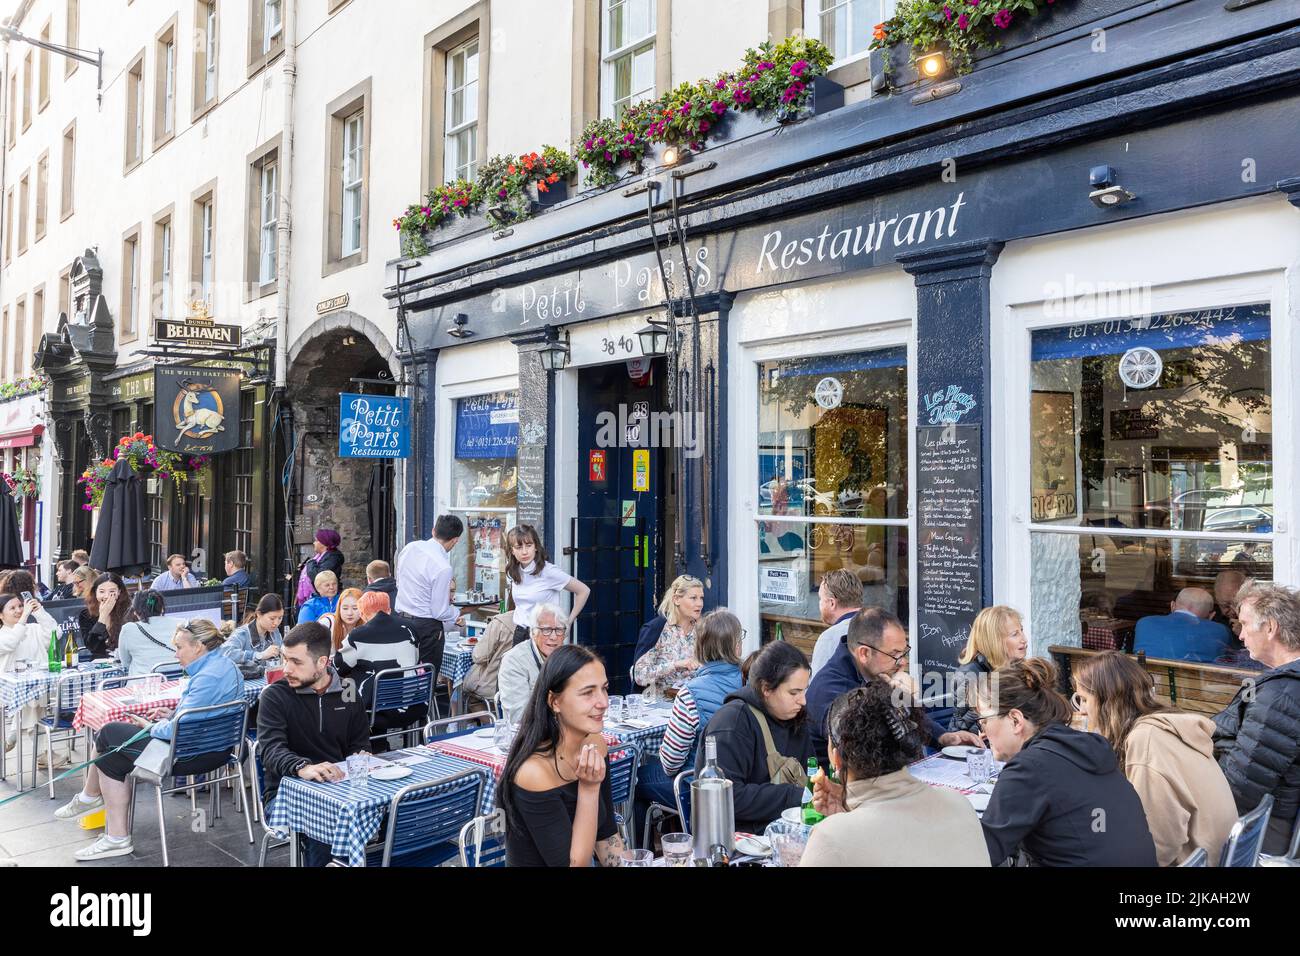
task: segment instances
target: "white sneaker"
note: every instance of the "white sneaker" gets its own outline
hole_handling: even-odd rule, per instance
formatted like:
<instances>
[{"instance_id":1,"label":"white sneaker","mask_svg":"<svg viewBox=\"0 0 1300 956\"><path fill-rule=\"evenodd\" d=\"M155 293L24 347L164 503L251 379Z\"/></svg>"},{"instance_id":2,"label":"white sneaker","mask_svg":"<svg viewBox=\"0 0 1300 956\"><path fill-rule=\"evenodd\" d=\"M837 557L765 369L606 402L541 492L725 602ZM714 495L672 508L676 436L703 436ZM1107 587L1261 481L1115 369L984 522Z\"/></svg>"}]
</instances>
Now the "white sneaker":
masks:
<instances>
[{"instance_id":1,"label":"white sneaker","mask_svg":"<svg viewBox=\"0 0 1300 956\"><path fill-rule=\"evenodd\" d=\"M133 844L130 838L120 842L112 841L104 834L92 844L76 852L73 856L79 861L90 861L128 855L133 853Z\"/></svg>"},{"instance_id":2,"label":"white sneaker","mask_svg":"<svg viewBox=\"0 0 1300 956\"><path fill-rule=\"evenodd\" d=\"M68 803L56 810L54 815L58 819L74 819L94 811L104 806L102 795L88 803L82 800L79 792Z\"/></svg>"}]
</instances>

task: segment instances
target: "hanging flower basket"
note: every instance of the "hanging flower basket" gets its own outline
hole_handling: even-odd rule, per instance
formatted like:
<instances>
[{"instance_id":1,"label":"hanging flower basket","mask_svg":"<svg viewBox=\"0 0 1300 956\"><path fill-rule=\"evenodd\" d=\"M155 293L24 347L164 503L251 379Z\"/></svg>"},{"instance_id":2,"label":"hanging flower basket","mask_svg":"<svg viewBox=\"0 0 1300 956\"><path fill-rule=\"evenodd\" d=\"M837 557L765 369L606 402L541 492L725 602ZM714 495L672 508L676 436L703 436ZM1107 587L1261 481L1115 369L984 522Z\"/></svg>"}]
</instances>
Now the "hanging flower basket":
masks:
<instances>
[{"instance_id":1,"label":"hanging flower basket","mask_svg":"<svg viewBox=\"0 0 1300 956\"><path fill-rule=\"evenodd\" d=\"M25 467L19 467L11 473L0 473L0 477L8 484L12 497L16 500L27 498L37 499L40 495L40 482L38 473L33 469Z\"/></svg>"},{"instance_id":2,"label":"hanging flower basket","mask_svg":"<svg viewBox=\"0 0 1300 956\"><path fill-rule=\"evenodd\" d=\"M136 432L132 435L122 437L114 448L111 457L89 467L77 481L85 486L86 503L82 505L83 510L95 510L101 505L107 480L117 460L126 459L137 474L172 480L178 495L183 494L187 477L197 461L202 468L211 460L206 456L198 456L190 459L187 466L180 454L163 450L156 446L151 435Z\"/></svg>"}]
</instances>

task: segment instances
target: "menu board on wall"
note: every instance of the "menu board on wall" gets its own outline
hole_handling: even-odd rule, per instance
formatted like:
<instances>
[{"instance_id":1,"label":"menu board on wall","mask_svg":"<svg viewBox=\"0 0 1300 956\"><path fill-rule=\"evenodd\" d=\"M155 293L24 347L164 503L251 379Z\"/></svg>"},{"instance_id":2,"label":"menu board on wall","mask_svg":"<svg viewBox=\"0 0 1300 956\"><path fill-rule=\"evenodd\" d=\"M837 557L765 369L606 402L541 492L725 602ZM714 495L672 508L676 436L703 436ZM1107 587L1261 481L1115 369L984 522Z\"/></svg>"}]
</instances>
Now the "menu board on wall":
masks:
<instances>
[{"instance_id":1,"label":"menu board on wall","mask_svg":"<svg viewBox=\"0 0 1300 956\"><path fill-rule=\"evenodd\" d=\"M918 631L915 636L922 673L953 668L968 638L971 624L982 605L981 577L982 461L979 425L924 426L917 429L917 453L919 546L918 555Z\"/></svg>"},{"instance_id":2,"label":"menu board on wall","mask_svg":"<svg viewBox=\"0 0 1300 956\"><path fill-rule=\"evenodd\" d=\"M544 493L546 444L520 443L517 450L517 519L520 524L531 524L541 532L544 522Z\"/></svg>"}]
</instances>

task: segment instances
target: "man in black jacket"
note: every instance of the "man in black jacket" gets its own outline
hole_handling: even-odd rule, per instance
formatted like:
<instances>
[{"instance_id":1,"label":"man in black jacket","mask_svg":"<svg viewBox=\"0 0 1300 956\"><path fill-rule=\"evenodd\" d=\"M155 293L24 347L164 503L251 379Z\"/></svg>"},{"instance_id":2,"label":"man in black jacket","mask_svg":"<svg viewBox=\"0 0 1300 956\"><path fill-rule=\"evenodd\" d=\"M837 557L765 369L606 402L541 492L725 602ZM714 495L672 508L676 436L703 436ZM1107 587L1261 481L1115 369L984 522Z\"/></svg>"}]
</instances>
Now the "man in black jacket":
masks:
<instances>
[{"instance_id":1,"label":"man in black jacket","mask_svg":"<svg viewBox=\"0 0 1300 956\"><path fill-rule=\"evenodd\" d=\"M1239 811L1243 814L1254 809L1267 794L1275 799L1261 852L1276 855L1286 852L1300 806L1300 597L1290 589L1264 582L1248 582L1237 594L1240 635L1251 657L1271 670L1245 683L1226 709L1214 717L1215 756L1230 785Z\"/></svg>"},{"instance_id":2,"label":"man in black jacket","mask_svg":"<svg viewBox=\"0 0 1300 956\"><path fill-rule=\"evenodd\" d=\"M388 562L381 560L373 560L366 566L367 585L364 591L371 592L382 592L389 596L391 608L395 608L397 604L397 585Z\"/></svg>"},{"instance_id":3,"label":"man in black jacket","mask_svg":"<svg viewBox=\"0 0 1300 956\"><path fill-rule=\"evenodd\" d=\"M352 630L334 656L334 665L340 676L353 683L357 689L356 696L368 710L374 701L374 678L381 671L399 668L409 668L422 663L432 665L431 661L423 659L414 631L400 620L387 612L387 596L379 592L362 593L358 602L362 623ZM427 718L428 706L416 705L399 709L377 713L370 733L377 734L409 726ZM375 752L387 750L387 740L376 741Z\"/></svg>"},{"instance_id":4,"label":"man in black jacket","mask_svg":"<svg viewBox=\"0 0 1300 956\"><path fill-rule=\"evenodd\" d=\"M286 676L265 689L260 696L257 724L259 755L264 769L263 802L268 805L277 793L282 777L293 774L305 780L331 782L344 779L337 765L350 755L369 750L369 727L366 709L353 693L345 693L345 686L330 665L332 642L328 629L316 622L305 622L294 627L286 636L280 653ZM304 865L323 866L329 863L330 845L304 837Z\"/></svg>"}]
</instances>

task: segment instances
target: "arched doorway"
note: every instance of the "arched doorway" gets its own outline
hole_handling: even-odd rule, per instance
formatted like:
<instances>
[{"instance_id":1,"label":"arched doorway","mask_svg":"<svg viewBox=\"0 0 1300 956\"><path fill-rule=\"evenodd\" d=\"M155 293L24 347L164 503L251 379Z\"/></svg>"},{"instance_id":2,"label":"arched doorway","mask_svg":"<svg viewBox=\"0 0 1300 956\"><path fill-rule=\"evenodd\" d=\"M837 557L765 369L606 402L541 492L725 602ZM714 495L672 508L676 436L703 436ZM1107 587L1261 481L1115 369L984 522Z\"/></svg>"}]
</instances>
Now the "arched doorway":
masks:
<instances>
[{"instance_id":1,"label":"arched doorway","mask_svg":"<svg viewBox=\"0 0 1300 956\"><path fill-rule=\"evenodd\" d=\"M288 353L287 396L292 415L292 437L282 473L287 480L288 534L292 534L292 562L295 566L311 553L313 536L319 528L331 528L339 532L345 557L343 584L365 587L365 565L374 558L393 561L396 527L394 468L393 460L338 458L340 393L396 394L395 378L399 370L396 355L384 334L364 317L344 311L317 321L299 337Z\"/></svg>"}]
</instances>

